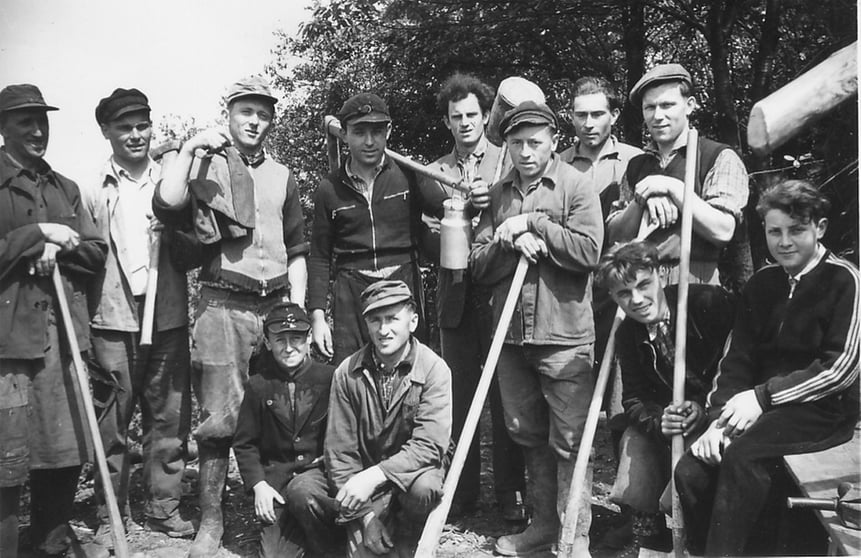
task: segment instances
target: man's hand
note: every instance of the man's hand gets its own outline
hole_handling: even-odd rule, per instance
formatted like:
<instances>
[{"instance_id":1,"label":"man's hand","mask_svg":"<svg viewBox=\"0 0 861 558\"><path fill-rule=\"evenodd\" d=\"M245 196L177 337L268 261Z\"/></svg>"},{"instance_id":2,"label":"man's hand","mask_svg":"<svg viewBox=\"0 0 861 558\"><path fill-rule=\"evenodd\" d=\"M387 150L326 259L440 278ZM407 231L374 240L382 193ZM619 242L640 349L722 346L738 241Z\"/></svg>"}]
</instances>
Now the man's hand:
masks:
<instances>
[{"instance_id":1,"label":"man's hand","mask_svg":"<svg viewBox=\"0 0 861 558\"><path fill-rule=\"evenodd\" d=\"M319 351L327 358L331 358L334 354L332 336L324 311L321 309L314 309L311 314L312 326L312 341Z\"/></svg>"},{"instance_id":2,"label":"man's hand","mask_svg":"<svg viewBox=\"0 0 861 558\"><path fill-rule=\"evenodd\" d=\"M502 242L504 246L510 248L514 246L515 239L528 231L528 214L520 214L506 219L496 230L494 234L494 239Z\"/></svg>"},{"instance_id":3,"label":"man's hand","mask_svg":"<svg viewBox=\"0 0 861 558\"><path fill-rule=\"evenodd\" d=\"M428 215L423 213L421 216L422 221L428 229L430 231L436 234L440 234L440 225L441 227L440 219L437 217Z\"/></svg>"},{"instance_id":4,"label":"man's hand","mask_svg":"<svg viewBox=\"0 0 861 558\"><path fill-rule=\"evenodd\" d=\"M754 424L757 419L762 415L763 411L757 399L753 388L745 391L738 393L728 400L723 409L720 416L716 422L717 426L724 429L725 435L731 439L741 434Z\"/></svg>"},{"instance_id":5,"label":"man's hand","mask_svg":"<svg viewBox=\"0 0 861 558\"><path fill-rule=\"evenodd\" d=\"M230 136L225 130L218 128L211 128L200 132L191 138L183 145L183 149L190 153L195 153L198 149L211 153L218 151L232 144Z\"/></svg>"},{"instance_id":6,"label":"man's hand","mask_svg":"<svg viewBox=\"0 0 861 558\"><path fill-rule=\"evenodd\" d=\"M385 482L386 478L379 466L372 466L351 477L338 492L335 499L339 502L341 508L353 513L368 502L375 489Z\"/></svg>"},{"instance_id":7,"label":"man's hand","mask_svg":"<svg viewBox=\"0 0 861 558\"><path fill-rule=\"evenodd\" d=\"M286 503L280 493L265 481L260 481L253 486L254 496L254 504L256 516L261 520L270 523L274 523L277 518L274 508L274 500L283 505Z\"/></svg>"},{"instance_id":8,"label":"man's hand","mask_svg":"<svg viewBox=\"0 0 861 558\"><path fill-rule=\"evenodd\" d=\"M729 440L725 435L722 428L717 426L717 421L714 421L709 427L694 443L690 448L693 455L698 459L710 465L717 465L721 462L723 449L729 444Z\"/></svg>"},{"instance_id":9,"label":"man's hand","mask_svg":"<svg viewBox=\"0 0 861 558\"><path fill-rule=\"evenodd\" d=\"M645 200L646 211L648 211L650 224L654 224L663 229L668 228L675 224L679 218L679 208L666 196L655 196Z\"/></svg>"},{"instance_id":10,"label":"man's hand","mask_svg":"<svg viewBox=\"0 0 861 558\"><path fill-rule=\"evenodd\" d=\"M684 181L675 178L663 175L650 175L638 182L635 188L634 195L638 202L642 204L646 200L652 197L659 196L667 196L677 206L681 206L684 196Z\"/></svg>"},{"instance_id":11,"label":"man's hand","mask_svg":"<svg viewBox=\"0 0 861 558\"><path fill-rule=\"evenodd\" d=\"M670 405L666 407L663 413L661 423L661 427L663 435L668 438L680 434L686 437L692 433L697 431L706 420L706 415L704 409L699 403L692 401L685 401L679 406Z\"/></svg>"},{"instance_id":12,"label":"man's hand","mask_svg":"<svg viewBox=\"0 0 861 558\"><path fill-rule=\"evenodd\" d=\"M64 251L71 251L79 245L80 241L80 235L73 229L66 225L58 223L39 223L38 225L46 242L52 243L60 247Z\"/></svg>"},{"instance_id":13,"label":"man's hand","mask_svg":"<svg viewBox=\"0 0 861 558\"><path fill-rule=\"evenodd\" d=\"M59 245L51 243L45 243L41 256L31 261L29 268L29 275L35 274L42 277L46 277L51 275L56 264L56 254L62 250Z\"/></svg>"},{"instance_id":14,"label":"man's hand","mask_svg":"<svg viewBox=\"0 0 861 558\"><path fill-rule=\"evenodd\" d=\"M147 213L147 217L149 220L149 229L151 233L155 233L164 230L164 225L153 215Z\"/></svg>"},{"instance_id":15,"label":"man's hand","mask_svg":"<svg viewBox=\"0 0 861 558\"><path fill-rule=\"evenodd\" d=\"M490 198L488 183L480 179L476 179L470 186L469 197L469 203L477 210L483 210L490 206Z\"/></svg>"},{"instance_id":16,"label":"man's hand","mask_svg":"<svg viewBox=\"0 0 861 558\"><path fill-rule=\"evenodd\" d=\"M383 523L373 512L371 512L362 517L363 529L363 545L376 555L387 554L394 546L392 537Z\"/></svg>"},{"instance_id":17,"label":"man's hand","mask_svg":"<svg viewBox=\"0 0 861 558\"><path fill-rule=\"evenodd\" d=\"M540 257L546 257L548 254L548 249L544 240L528 232L518 236L514 243L514 248L522 253L528 259L530 263L536 263Z\"/></svg>"}]
</instances>

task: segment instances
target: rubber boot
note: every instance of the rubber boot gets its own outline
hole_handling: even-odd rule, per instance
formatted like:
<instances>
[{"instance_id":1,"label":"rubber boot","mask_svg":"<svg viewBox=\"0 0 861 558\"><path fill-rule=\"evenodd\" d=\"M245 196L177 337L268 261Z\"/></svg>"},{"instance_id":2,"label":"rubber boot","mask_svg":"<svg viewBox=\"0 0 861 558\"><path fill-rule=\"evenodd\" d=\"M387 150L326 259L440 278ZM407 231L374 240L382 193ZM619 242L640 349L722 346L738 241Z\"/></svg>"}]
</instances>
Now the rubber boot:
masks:
<instances>
[{"instance_id":1,"label":"rubber boot","mask_svg":"<svg viewBox=\"0 0 861 558\"><path fill-rule=\"evenodd\" d=\"M589 535L591 524L591 504L593 467L590 459L586 472L586 476L583 491L583 504L579 511L575 529L574 555L580 558L587 558L591 556L589 549L590 540ZM575 462L572 456L571 460L559 459L557 463L557 496L556 503L560 524L564 525L568 499L574 496L570 494L571 483Z\"/></svg>"},{"instance_id":2,"label":"rubber boot","mask_svg":"<svg viewBox=\"0 0 861 558\"><path fill-rule=\"evenodd\" d=\"M7 487L0 488L0 557L7 558L16 558L18 549L18 511L21 488L21 484L17 486Z\"/></svg>"},{"instance_id":3,"label":"rubber boot","mask_svg":"<svg viewBox=\"0 0 861 558\"><path fill-rule=\"evenodd\" d=\"M504 556L522 556L550 550L557 540L560 525L556 509L557 491L557 459L548 445L535 448L525 448L525 457L528 480L528 488L533 508L532 520L527 528L521 533L503 536L496 540L495 551Z\"/></svg>"},{"instance_id":4,"label":"rubber boot","mask_svg":"<svg viewBox=\"0 0 861 558\"><path fill-rule=\"evenodd\" d=\"M212 558L217 552L220 546L224 529L222 507L222 497L227 475L228 464L229 446L220 446L216 448L201 446L200 451L199 486L199 502L201 510L201 519L199 529L188 554L188 558Z\"/></svg>"}]
</instances>

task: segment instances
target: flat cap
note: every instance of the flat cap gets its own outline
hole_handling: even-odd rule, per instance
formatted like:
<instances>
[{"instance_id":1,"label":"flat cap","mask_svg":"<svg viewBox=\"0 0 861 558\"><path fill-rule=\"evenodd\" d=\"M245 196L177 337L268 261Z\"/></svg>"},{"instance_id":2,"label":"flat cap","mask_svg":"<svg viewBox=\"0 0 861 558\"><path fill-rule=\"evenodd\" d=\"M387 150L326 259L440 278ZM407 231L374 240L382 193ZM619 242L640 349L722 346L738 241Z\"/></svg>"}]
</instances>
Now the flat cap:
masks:
<instances>
[{"instance_id":1,"label":"flat cap","mask_svg":"<svg viewBox=\"0 0 861 558\"><path fill-rule=\"evenodd\" d=\"M500 123L500 129L504 138L510 132L517 127L524 124L537 125L549 125L554 128L558 128L558 123L555 113L544 103L538 103L532 100L527 100L519 104L505 113Z\"/></svg>"},{"instance_id":2,"label":"flat cap","mask_svg":"<svg viewBox=\"0 0 861 558\"><path fill-rule=\"evenodd\" d=\"M290 302L282 302L275 306L267 315L264 321L264 330L269 333L297 332L304 333L311 329L311 322L306 312L298 304Z\"/></svg>"},{"instance_id":3,"label":"flat cap","mask_svg":"<svg viewBox=\"0 0 861 558\"><path fill-rule=\"evenodd\" d=\"M382 280L374 283L367 287L361 294L362 314L366 315L374 310L395 304L414 300L413 296L408 286L403 281L397 280Z\"/></svg>"},{"instance_id":4,"label":"flat cap","mask_svg":"<svg viewBox=\"0 0 861 558\"><path fill-rule=\"evenodd\" d=\"M348 123L354 124L362 122L391 122L389 110L384 100L375 94L366 92L351 96L342 106L336 116L344 127Z\"/></svg>"},{"instance_id":5,"label":"flat cap","mask_svg":"<svg viewBox=\"0 0 861 558\"><path fill-rule=\"evenodd\" d=\"M51 111L60 110L56 107L52 106L46 104L40 90L35 85L29 84L16 84L7 86L0 91L0 112L4 112L22 109L41 109L47 111Z\"/></svg>"},{"instance_id":6,"label":"flat cap","mask_svg":"<svg viewBox=\"0 0 861 558\"><path fill-rule=\"evenodd\" d=\"M136 88L127 89L121 88L116 88L111 95L100 100L95 110L95 117L97 122L101 125L106 124L124 115L132 112L145 111L149 112L151 110L146 95Z\"/></svg>"},{"instance_id":7,"label":"flat cap","mask_svg":"<svg viewBox=\"0 0 861 558\"><path fill-rule=\"evenodd\" d=\"M629 98L633 104L637 104L645 88L653 84L668 81L684 81L691 87L693 83L690 73L681 65L673 63L674 64L660 64L655 66L639 79L630 91Z\"/></svg>"},{"instance_id":8,"label":"flat cap","mask_svg":"<svg viewBox=\"0 0 861 558\"><path fill-rule=\"evenodd\" d=\"M228 105L235 100L246 97L259 97L266 98L274 104L277 104L278 99L273 95L270 83L266 79L261 76L249 76L238 81L229 87L226 97L226 102Z\"/></svg>"}]
</instances>

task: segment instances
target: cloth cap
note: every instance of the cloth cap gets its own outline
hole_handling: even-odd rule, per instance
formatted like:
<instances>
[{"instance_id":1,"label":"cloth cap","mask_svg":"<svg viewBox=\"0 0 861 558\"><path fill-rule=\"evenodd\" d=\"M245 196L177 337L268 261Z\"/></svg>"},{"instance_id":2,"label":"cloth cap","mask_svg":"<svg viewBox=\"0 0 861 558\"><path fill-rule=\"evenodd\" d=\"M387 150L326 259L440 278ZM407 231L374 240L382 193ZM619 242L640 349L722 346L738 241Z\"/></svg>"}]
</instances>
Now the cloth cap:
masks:
<instances>
[{"instance_id":1,"label":"cloth cap","mask_svg":"<svg viewBox=\"0 0 861 558\"><path fill-rule=\"evenodd\" d=\"M361 294L362 314L365 316L374 310L395 304L414 300L413 296L408 286L403 281L397 280L382 280L374 283L367 287Z\"/></svg>"},{"instance_id":2,"label":"cloth cap","mask_svg":"<svg viewBox=\"0 0 861 558\"><path fill-rule=\"evenodd\" d=\"M146 95L136 88L127 89L117 88L111 94L111 95L100 100L95 110L95 117L97 122L101 125L106 124L124 115L132 112L145 111L149 112L151 110Z\"/></svg>"},{"instance_id":3,"label":"cloth cap","mask_svg":"<svg viewBox=\"0 0 861 558\"><path fill-rule=\"evenodd\" d=\"M268 333L299 332L304 333L311 329L311 324L310 320L306 312L298 304L290 302L282 302L275 306L266 317L264 321L264 330Z\"/></svg>"},{"instance_id":4,"label":"cloth cap","mask_svg":"<svg viewBox=\"0 0 861 558\"><path fill-rule=\"evenodd\" d=\"M691 87L693 83L690 73L681 65L673 63L674 64L660 64L654 67L639 79L630 91L629 98L632 104L637 104L646 88L650 85L661 82L668 81L684 81Z\"/></svg>"},{"instance_id":5,"label":"cloth cap","mask_svg":"<svg viewBox=\"0 0 861 558\"><path fill-rule=\"evenodd\" d=\"M528 100L519 104L505 113L500 123L500 128L504 137L515 128L523 124L540 125L549 125L554 128L558 128L558 123L555 113L544 103L538 103L532 100Z\"/></svg>"},{"instance_id":6,"label":"cloth cap","mask_svg":"<svg viewBox=\"0 0 861 558\"><path fill-rule=\"evenodd\" d=\"M229 87L226 97L226 103L229 104L238 99L246 97L262 97L272 102L273 105L278 103L278 99L273 95L270 84L266 79L260 76L251 76L246 78L241 79Z\"/></svg>"},{"instance_id":7,"label":"cloth cap","mask_svg":"<svg viewBox=\"0 0 861 558\"><path fill-rule=\"evenodd\" d=\"M16 84L7 86L0 91L0 112L4 112L22 109L40 108L46 111L51 111L60 110L56 107L52 106L46 104L40 90L35 85L29 84Z\"/></svg>"},{"instance_id":8,"label":"cloth cap","mask_svg":"<svg viewBox=\"0 0 861 558\"><path fill-rule=\"evenodd\" d=\"M362 122L391 122L391 120L388 108L384 100L375 94L371 93L360 93L348 99L342 106L336 115L343 127L350 123L354 124Z\"/></svg>"}]
</instances>

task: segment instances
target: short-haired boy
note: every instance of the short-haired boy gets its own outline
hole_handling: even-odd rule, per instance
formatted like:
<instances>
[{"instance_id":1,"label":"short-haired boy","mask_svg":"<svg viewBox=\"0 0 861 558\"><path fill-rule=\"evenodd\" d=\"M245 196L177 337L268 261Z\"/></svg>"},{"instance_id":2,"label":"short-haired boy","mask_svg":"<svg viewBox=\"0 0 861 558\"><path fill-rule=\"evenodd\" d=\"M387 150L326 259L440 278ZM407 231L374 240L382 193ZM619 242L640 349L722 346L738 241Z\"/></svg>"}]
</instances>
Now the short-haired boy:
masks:
<instances>
[{"instance_id":1,"label":"short-haired boy","mask_svg":"<svg viewBox=\"0 0 861 558\"><path fill-rule=\"evenodd\" d=\"M774 489L784 455L821 451L850 439L859 414L859 273L856 267L828 251L820 242L827 228L828 199L806 181L784 181L763 193L756 209L763 220L768 248L776 263L760 269L745 286L728 347L706 402L710 425L680 461L674 473L685 517L689 550L711 556L737 556L752 550L749 545L762 514L780 495ZM756 548L757 553L769 552L769 548Z\"/></svg>"},{"instance_id":2,"label":"short-haired boy","mask_svg":"<svg viewBox=\"0 0 861 558\"><path fill-rule=\"evenodd\" d=\"M733 321L733 307L729 293L718 285L691 285L688 296L685 401L680 407L672 406L672 394L678 291L678 285L666 286L666 269L660 261L657 248L649 242L633 241L615 246L603 256L596 272L596 283L608 291L613 300L627 315L616 333L616 344L622 379L622 402L627 420L627 427L622 437L617 477L610 497L613 502L631 508L634 513L634 532L638 546L665 551L670 549L671 541L659 509L659 500L671 477L669 444L673 435L680 434L692 440L706 425L705 399Z\"/></svg>"}]
</instances>

